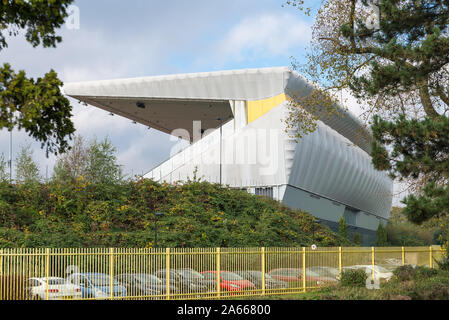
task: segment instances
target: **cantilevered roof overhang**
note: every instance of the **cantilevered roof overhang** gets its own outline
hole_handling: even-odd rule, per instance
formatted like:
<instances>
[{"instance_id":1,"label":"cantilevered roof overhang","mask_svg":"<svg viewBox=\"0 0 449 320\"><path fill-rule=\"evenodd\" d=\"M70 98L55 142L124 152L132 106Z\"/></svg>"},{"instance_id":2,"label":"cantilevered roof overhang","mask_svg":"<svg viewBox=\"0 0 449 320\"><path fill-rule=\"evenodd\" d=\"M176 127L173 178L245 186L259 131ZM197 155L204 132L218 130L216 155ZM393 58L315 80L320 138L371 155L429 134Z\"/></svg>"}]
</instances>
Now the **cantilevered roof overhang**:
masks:
<instances>
[{"instance_id":1,"label":"cantilevered roof overhang","mask_svg":"<svg viewBox=\"0 0 449 320\"><path fill-rule=\"evenodd\" d=\"M291 98L297 95L308 95L312 89L312 85L297 73L286 67L249 69L211 72L111 80L68 83L64 85L63 91L69 96L92 105L170 134L176 129L186 129L193 139L193 121L201 121L203 130L219 127L221 122L225 123L234 117L230 101L248 101L263 100L284 94ZM362 123L351 113L337 105L339 113L320 119L326 124L347 138L366 152L370 152L371 135Z\"/></svg>"}]
</instances>

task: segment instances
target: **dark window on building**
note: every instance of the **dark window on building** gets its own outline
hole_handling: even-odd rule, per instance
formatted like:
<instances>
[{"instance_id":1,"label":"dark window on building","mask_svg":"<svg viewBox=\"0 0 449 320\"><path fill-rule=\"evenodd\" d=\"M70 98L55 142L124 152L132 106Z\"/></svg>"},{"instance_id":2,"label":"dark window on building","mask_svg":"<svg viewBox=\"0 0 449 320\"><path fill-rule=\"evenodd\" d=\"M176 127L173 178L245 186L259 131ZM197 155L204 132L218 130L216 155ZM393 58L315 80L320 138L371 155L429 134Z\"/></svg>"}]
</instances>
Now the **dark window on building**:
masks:
<instances>
[{"instance_id":1,"label":"dark window on building","mask_svg":"<svg viewBox=\"0 0 449 320\"><path fill-rule=\"evenodd\" d=\"M263 188L255 188L255 193L256 195L265 196L271 198L273 198L273 187L267 187Z\"/></svg>"}]
</instances>

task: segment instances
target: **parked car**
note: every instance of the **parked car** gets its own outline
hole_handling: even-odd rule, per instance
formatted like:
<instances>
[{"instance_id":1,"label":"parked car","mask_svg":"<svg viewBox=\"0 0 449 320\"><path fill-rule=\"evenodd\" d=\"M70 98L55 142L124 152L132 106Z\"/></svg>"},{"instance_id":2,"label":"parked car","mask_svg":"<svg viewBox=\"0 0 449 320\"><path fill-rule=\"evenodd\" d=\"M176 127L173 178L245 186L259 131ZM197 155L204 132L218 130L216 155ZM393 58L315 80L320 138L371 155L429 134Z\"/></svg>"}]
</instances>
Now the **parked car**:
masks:
<instances>
[{"instance_id":1,"label":"parked car","mask_svg":"<svg viewBox=\"0 0 449 320\"><path fill-rule=\"evenodd\" d=\"M205 283L203 283L202 279L189 276L186 276L191 273L181 272L176 269L170 269L169 274L169 279L170 285L177 287L180 293L188 294L189 293L196 293L207 292L207 287ZM166 272L165 268L160 270L156 271L155 275L164 282L166 282Z\"/></svg>"},{"instance_id":2,"label":"parked car","mask_svg":"<svg viewBox=\"0 0 449 320\"><path fill-rule=\"evenodd\" d=\"M106 299L110 297L110 279L109 275L101 273L72 273L67 279L69 283L79 286L82 294L82 298ZM112 278L113 290L113 297L127 297L127 291L125 287L120 283L113 279Z\"/></svg>"},{"instance_id":3,"label":"parked car","mask_svg":"<svg viewBox=\"0 0 449 320\"><path fill-rule=\"evenodd\" d=\"M315 273L322 277L328 278L337 281L339 280L339 269L337 268L325 266L315 266L307 268L306 267L307 273L306 271L307 275L310 271Z\"/></svg>"},{"instance_id":4,"label":"parked car","mask_svg":"<svg viewBox=\"0 0 449 320\"><path fill-rule=\"evenodd\" d=\"M255 289L255 285L251 281L247 280L233 272L227 271L220 271L220 288L222 291L237 292L242 292L240 291ZM200 273L202 274L206 280L217 281L217 271L205 271Z\"/></svg>"},{"instance_id":5,"label":"parked car","mask_svg":"<svg viewBox=\"0 0 449 320\"><path fill-rule=\"evenodd\" d=\"M126 288L128 297L138 297L140 298L152 296L161 296L166 294L166 284L160 279L154 275L150 274L142 274L121 274L114 277L115 280L120 283ZM169 289L170 289L170 293L177 293L178 289L174 286L171 285Z\"/></svg>"},{"instance_id":6,"label":"parked car","mask_svg":"<svg viewBox=\"0 0 449 320\"><path fill-rule=\"evenodd\" d=\"M48 280L46 277L38 278L33 277L27 280L27 289L30 299L35 300L42 300L46 299L53 300L80 299L82 296L81 290L79 286L69 283L64 278L56 277L48 277Z\"/></svg>"},{"instance_id":7,"label":"parked car","mask_svg":"<svg viewBox=\"0 0 449 320\"><path fill-rule=\"evenodd\" d=\"M176 269L177 273L182 277L183 277L190 280L188 281L198 281L202 284L206 286L206 292L216 292L217 288L217 282L215 281L205 279L203 275L200 273L190 268L182 268L180 269Z\"/></svg>"},{"instance_id":8,"label":"parked car","mask_svg":"<svg viewBox=\"0 0 449 320\"><path fill-rule=\"evenodd\" d=\"M268 274L274 279L283 281L288 282L302 282L303 272L302 268L281 268L272 270ZM327 283L336 281L334 280L336 279L325 276L322 276L316 272L306 269L306 283L308 282L314 285L321 286Z\"/></svg>"},{"instance_id":9,"label":"parked car","mask_svg":"<svg viewBox=\"0 0 449 320\"><path fill-rule=\"evenodd\" d=\"M235 273L245 279L253 283L257 289L261 289L262 287L262 275L263 275L261 271L237 271L233 273ZM265 288L268 289L277 289L288 288L288 283L287 283L283 281L274 279L270 275L266 273L265 276Z\"/></svg>"},{"instance_id":10,"label":"parked car","mask_svg":"<svg viewBox=\"0 0 449 320\"><path fill-rule=\"evenodd\" d=\"M376 265L374 267L374 277L380 280L382 280L389 281L393 275L394 274L390 271L380 266ZM373 270L373 266L371 265L355 265L353 266L343 267L343 270L365 270L366 274L371 277Z\"/></svg>"},{"instance_id":11,"label":"parked car","mask_svg":"<svg viewBox=\"0 0 449 320\"><path fill-rule=\"evenodd\" d=\"M302 277L302 269L300 268L280 268L278 269L274 269L268 272L269 275L274 279L286 282L296 282L301 281Z\"/></svg>"}]
</instances>

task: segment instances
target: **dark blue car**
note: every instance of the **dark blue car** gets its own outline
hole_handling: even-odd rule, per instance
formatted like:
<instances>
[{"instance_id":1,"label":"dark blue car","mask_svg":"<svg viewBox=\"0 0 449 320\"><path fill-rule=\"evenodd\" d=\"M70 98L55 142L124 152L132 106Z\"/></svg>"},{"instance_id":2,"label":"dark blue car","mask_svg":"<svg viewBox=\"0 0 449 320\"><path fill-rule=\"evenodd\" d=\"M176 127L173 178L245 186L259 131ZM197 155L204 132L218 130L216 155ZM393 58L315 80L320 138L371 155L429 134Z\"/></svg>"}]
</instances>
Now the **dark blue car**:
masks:
<instances>
[{"instance_id":1,"label":"dark blue car","mask_svg":"<svg viewBox=\"0 0 449 320\"><path fill-rule=\"evenodd\" d=\"M66 279L71 283L79 286L81 290L83 299L91 298L100 299L106 299L110 298L110 279L109 275L101 273L73 273ZM120 283L113 279L113 297L127 297L127 291L125 287Z\"/></svg>"}]
</instances>

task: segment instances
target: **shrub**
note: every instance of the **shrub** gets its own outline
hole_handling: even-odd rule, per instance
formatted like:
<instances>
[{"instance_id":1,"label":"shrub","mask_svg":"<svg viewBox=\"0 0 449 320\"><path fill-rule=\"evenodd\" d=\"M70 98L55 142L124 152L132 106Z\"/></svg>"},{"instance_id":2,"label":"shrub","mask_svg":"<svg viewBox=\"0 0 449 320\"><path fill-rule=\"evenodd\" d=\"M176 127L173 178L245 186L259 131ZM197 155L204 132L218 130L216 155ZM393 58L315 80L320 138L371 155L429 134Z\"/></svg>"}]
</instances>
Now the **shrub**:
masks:
<instances>
[{"instance_id":1,"label":"shrub","mask_svg":"<svg viewBox=\"0 0 449 320\"><path fill-rule=\"evenodd\" d=\"M342 286L349 287L365 287L366 285L366 281L368 276L364 270L346 270L342 272L340 284L341 283Z\"/></svg>"},{"instance_id":2,"label":"shrub","mask_svg":"<svg viewBox=\"0 0 449 320\"><path fill-rule=\"evenodd\" d=\"M399 281L408 281L414 279L416 276L416 271L414 267L410 265L405 265L397 268L393 271L394 278Z\"/></svg>"}]
</instances>

